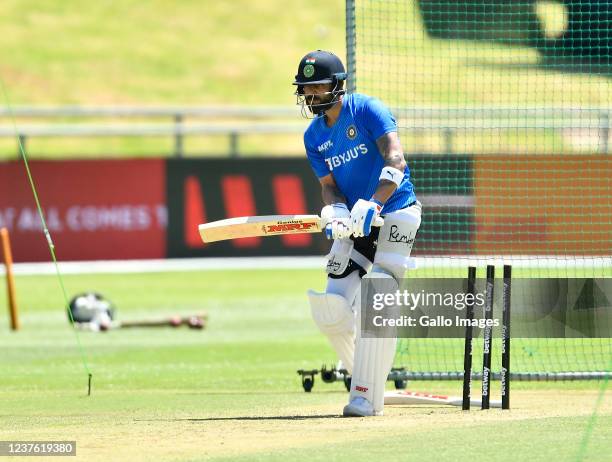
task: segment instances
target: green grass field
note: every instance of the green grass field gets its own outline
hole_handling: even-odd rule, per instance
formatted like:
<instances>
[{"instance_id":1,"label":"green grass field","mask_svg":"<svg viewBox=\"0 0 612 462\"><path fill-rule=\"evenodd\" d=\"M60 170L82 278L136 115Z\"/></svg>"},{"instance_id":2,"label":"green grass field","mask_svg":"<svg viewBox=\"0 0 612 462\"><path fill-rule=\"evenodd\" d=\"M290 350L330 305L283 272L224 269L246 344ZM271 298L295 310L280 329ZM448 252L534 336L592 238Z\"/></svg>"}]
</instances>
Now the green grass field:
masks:
<instances>
[{"instance_id":1,"label":"green grass field","mask_svg":"<svg viewBox=\"0 0 612 462\"><path fill-rule=\"evenodd\" d=\"M6 35L0 46L0 52L4 58L0 64L0 75L12 105L291 105L295 103L293 80L299 60L308 51L319 48L332 49L345 56L344 21L344 2L317 0L307 2L275 0L218 2L188 0L177 2L154 0L145 2L105 0L92 4L83 0L70 0L58 3L41 0L6 0L0 6L0 26ZM172 153L172 139L158 138L57 139L37 138L28 143L30 152L37 157L112 156L166 156ZM301 136L255 136L242 138L241 147L243 153L290 154L302 153ZM188 137L185 146L187 152L224 155L229 148L226 136ZM0 158L15 158L17 153L15 139L0 139ZM94 122L113 121L106 119L89 119ZM161 118L156 122L172 122Z\"/></svg>"},{"instance_id":2,"label":"green grass field","mask_svg":"<svg viewBox=\"0 0 612 462\"><path fill-rule=\"evenodd\" d=\"M457 408L386 406L384 418L346 419L338 418L347 398L343 385L317 382L312 393L303 393L296 370L333 363L334 355L310 318L305 289L322 289L323 273L314 270L252 271L235 271L65 276L66 291L71 294L96 289L117 304L119 320L207 311L211 320L205 331L182 329L140 329L101 333L81 332L79 338L93 381L93 395L86 397L87 378L74 332L69 328L57 279L51 276L19 276L16 281L23 329L15 334L8 331L5 308L0 310L1 385L0 418L0 440L77 439L78 460L182 461L219 460L370 460L375 456L382 460L509 460L604 461L611 450L612 402L609 390L604 396L586 449L581 441L594 410L601 382L513 383L513 410L506 413L498 410L464 413ZM413 382L408 389L460 395L460 382ZM2 285L0 300L7 298Z\"/></svg>"},{"instance_id":3,"label":"green grass field","mask_svg":"<svg viewBox=\"0 0 612 462\"><path fill-rule=\"evenodd\" d=\"M298 60L310 49L325 45L344 55L344 2L315 0L306 5L298 1L265 0L255 3L244 0L221 2L186 0L176 3L160 0L142 2L127 0L119 2L104 0L92 4L83 0L69 0L57 3L40 0L5 0L1 5L0 23L6 37L0 46L4 58L0 67L14 104L253 104L290 104L295 101L289 92Z\"/></svg>"}]
</instances>

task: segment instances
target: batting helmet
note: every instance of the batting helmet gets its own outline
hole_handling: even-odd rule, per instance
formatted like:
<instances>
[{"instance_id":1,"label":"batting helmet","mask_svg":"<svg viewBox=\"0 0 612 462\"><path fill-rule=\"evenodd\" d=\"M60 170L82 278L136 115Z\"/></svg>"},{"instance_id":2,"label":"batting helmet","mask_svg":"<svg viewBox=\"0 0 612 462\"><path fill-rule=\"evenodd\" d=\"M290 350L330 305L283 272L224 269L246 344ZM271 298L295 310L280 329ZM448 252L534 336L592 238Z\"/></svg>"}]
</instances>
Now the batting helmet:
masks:
<instances>
[{"instance_id":1,"label":"batting helmet","mask_svg":"<svg viewBox=\"0 0 612 462\"><path fill-rule=\"evenodd\" d=\"M110 322L114 316L114 305L100 294L91 292L87 292L79 294L72 298L69 304L70 316L75 323L91 323Z\"/></svg>"},{"instance_id":2,"label":"batting helmet","mask_svg":"<svg viewBox=\"0 0 612 462\"><path fill-rule=\"evenodd\" d=\"M297 85L297 90L295 93L298 99L297 104L304 108L306 105L313 114L319 114L324 112L333 106L345 92L343 88L343 82L347 79L347 74L344 66L341 60L334 54L330 52L321 50L316 50L305 55L300 61L293 85ZM328 95L327 100L319 104L314 104L312 100L308 101L304 94L304 86L311 84L331 84L331 90L324 95Z\"/></svg>"}]
</instances>

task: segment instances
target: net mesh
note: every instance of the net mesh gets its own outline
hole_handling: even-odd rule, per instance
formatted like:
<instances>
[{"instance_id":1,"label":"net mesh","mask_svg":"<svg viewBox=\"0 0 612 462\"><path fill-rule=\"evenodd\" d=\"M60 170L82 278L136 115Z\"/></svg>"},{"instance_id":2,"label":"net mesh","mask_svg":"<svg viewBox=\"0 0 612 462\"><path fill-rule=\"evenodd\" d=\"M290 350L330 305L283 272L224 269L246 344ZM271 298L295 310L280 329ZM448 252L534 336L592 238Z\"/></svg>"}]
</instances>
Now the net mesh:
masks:
<instances>
[{"instance_id":1,"label":"net mesh","mask_svg":"<svg viewBox=\"0 0 612 462\"><path fill-rule=\"evenodd\" d=\"M612 90L612 2L596 1L443 0L393 1L360 0L347 2L347 46L350 90L381 98L393 111L417 193L423 205L423 222L412 254L424 265L414 277L466 276L468 265L478 266L481 277L488 262L512 264L518 278L569 277L612 277L612 163L610 137ZM512 345L513 371L545 375L562 372L605 371L612 351L610 338L582 339L516 339ZM396 364L416 374L430 372L459 373L463 366L463 341L459 339L405 339L400 342ZM482 352L481 341L474 342L474 369ZM502 356L495 349L494 362Z\"/></svg>"}]
</instances>

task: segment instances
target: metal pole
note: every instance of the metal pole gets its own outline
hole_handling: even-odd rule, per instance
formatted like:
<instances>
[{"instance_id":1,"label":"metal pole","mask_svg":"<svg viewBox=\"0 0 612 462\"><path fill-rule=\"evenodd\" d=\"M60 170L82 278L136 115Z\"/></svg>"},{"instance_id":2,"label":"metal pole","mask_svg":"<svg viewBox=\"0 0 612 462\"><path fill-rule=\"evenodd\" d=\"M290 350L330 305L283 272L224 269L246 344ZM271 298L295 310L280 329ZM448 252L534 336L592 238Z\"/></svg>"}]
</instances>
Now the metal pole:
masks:
<instances>
[{"instance_id":1,"label":"metal pole","mask_svg":"<svg viewBox=\"0 0 612 462\"><path fill-rule=\"evenodd\" d=\"M446 128L443 132L444 143L445 149L445 154L452 154L454 150L453 141L454 134L452 129L448 128Z\"/></svg>"},{"instance_id":2,"label":"metal pole","mask_svg":"<svg viewBox=\"0 0 612 462\"><path fill-rule=\"evenodd\" d=\"M599 144L600 148L600 152L603 154L608 154L609 150L610 123L610 115L608 111L600 112L600 140Z\"/></svg>"},{"instance_id":3,"label":"metal pole","mask_svg":"<svg viewBox=\"0 0 612 462\"><path fill-rule=\"evenodd\" d=\"M356 90L356 32L355 9L355 0L346 0L346 38L347 60L347 71L348 75L347 88L347 93L354 93Z\"/></svg>"},{"instance_id":4,"label":"metal pole","mask_svg":"<svg viewBox=\"0 0 612 462\"><path fill-rule=\"evenodd\" d=\"M174 116L175 126L175 144L174 153L176 157L182 157L184 153L183 150L183 136L181 128L182 128L183 117L181 114L177 114Z\"/></svg>"},{"instance_id":5,"label":"metal pole","mask_svg":"<svg viewBox=\"0 0 612 462\"><path fill-rule=\"evenodd\" d=\"M234 131L231 131L229 137L230 135L230 156L233 157L237 157L239 156L238 151L238 133Z\"/></svg>"}]
</instances>

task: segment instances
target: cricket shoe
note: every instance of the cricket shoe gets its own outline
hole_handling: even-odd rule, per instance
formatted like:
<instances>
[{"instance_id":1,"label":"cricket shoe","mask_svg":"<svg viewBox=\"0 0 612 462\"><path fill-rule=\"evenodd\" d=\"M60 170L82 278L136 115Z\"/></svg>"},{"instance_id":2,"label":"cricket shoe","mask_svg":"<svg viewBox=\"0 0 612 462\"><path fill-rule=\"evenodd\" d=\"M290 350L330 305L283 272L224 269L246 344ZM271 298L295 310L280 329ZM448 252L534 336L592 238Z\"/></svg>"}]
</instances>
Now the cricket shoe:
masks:
<instances>
[{"instance_id":1,"label":"cricket shoe","mask_svg":"<svg viewBox=\"0 0 612 462\"><path fill-rule=\"evenodd\" d=\"M366 399L362 397L356 397L348 404L344 407L343 412L343 416L348 417L359 417L374 416L378 416L382 415L382 411L378 413L374 411L372 404Z\"/></svg>"}]
</instances>

